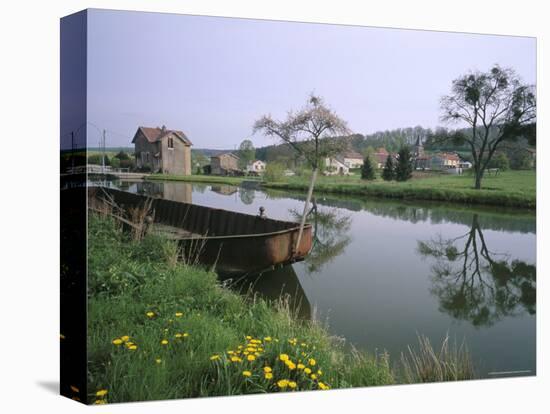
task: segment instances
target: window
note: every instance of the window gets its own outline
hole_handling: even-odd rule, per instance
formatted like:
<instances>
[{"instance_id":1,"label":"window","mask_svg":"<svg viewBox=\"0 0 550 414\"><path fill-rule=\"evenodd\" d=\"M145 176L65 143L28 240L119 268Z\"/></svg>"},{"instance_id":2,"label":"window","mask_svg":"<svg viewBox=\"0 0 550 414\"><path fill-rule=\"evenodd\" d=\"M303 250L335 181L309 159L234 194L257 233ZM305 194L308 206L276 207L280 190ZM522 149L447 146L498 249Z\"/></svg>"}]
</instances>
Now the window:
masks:
<instances>
[{"instance_id":1,"label":"window","mask_svg":"<svg viewBox=\"0 0 550 414\"><path fill-rule=\"evenodd\" d=\"M174 138L170 137L168 139L168 147L169 149L173 149L174 148L174 144L173 139Z\"/></svg>"}]
</instances>

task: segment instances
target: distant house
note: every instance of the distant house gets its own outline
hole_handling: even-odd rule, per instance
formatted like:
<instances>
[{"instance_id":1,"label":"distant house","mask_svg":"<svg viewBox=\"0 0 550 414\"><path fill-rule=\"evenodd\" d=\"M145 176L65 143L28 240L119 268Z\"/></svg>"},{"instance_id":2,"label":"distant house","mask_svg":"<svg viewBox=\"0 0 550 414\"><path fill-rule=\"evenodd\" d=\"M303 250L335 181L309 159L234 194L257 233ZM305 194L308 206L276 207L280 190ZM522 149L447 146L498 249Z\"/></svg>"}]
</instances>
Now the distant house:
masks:
<instances>
[{"instance_id":1,"label":"distant house","mask_svg":"<svg viewBox=\"0 0 550 414\"><path fill-rule=\"evenodd\" d=\"M458 168L460 163L460 159L458 155L454 153L447 153L443 152L439 153L433 155L431 159L431 169L442 170L453 168Z\"/></svg>"},{"instance_id":2,"label":"distant house","mask_svg":"<svg viewBox=\"0 0 550 414\"><path fill-rule=\"evenodd\" d=\"M354 151L348 151L343 153L341 158L342 158L344 164L349 168L359 168L363 165L364 161L364 157L359 153Z\"/></svg>"},{"instance_id":3,"label":"distant house","mask_svg":"<svg viewBox=\"0 0 550 414\"><path fill-rule=\"evenodd\" d=\"M264 172L266 168L266 163L260 160L256 160L251 163L247 165L246 170L249 174L250 173L260 174Z\"/></svg>"},{"instance_id":4,"label":"distant house","mask_svg":"<svg viewBox=\"0 0 550 414\"><path fill-rule=\"evenodd\" d=\"M349 168L344 162L343 158L339 157L334 157L330 158L325 158L325 171L322 173L325 175L349 175Z\"/></svg>"},{"instance_id":5,"label":"distant house","mask_svg":"<svg viewBox=\"0 0 550 414\"><path fill-rule=\"evenodd\" d=\"M375 159L373 160L376 166L376 168L380 169L383 168L386 162L387 158L390 154L389 153L385 148L382 147L377 149L374 153L374 157Z\"/></svg>"},{"instance_id":6,"label":"distant house","mask_svg":"<svg viewBox=\"0 0 550 414\"><path fill-rule=\"evenodd\" d=\"M238 166L239 157L232 153L223 153L211 157L210 172L215 175L234 175L240 173Z\"/></svg>"},{"instance_id":7,"label":"distant house","mask_svg":"<svg viewBox=\"0 0 550 414\"><path fill-rule=\"evenodd\" d=\"M191 142L183 132L178 130L169 130L165 126L153 128L140 126L137 130L132 141L135 146L135 159L137 168L142 169L147 169L152 172L158 173L178 175L191 175Z\"/></svg>"},{"instance_id":8,"label":"distant house","mask_svg":"<svg viewBox=\"0 0 550 414\"><path fill-rule=\"evenodd\" d=\"M458 167L464 169L469 169L473 167L473 164L471 162L467 161L460 161Z\"/></svg>"}]
</instances>

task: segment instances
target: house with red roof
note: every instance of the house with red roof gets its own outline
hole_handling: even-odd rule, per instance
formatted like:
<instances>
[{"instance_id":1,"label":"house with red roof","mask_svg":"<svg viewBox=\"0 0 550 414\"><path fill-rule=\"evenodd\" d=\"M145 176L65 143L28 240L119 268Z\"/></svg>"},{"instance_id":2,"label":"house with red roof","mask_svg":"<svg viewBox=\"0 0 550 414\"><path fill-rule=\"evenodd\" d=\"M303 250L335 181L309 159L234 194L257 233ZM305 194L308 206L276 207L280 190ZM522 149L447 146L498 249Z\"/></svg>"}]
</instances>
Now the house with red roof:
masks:
<instances>
[{"instance_id":1,"label":"house with red roof","mask_svg":"<svg viewBox=\"0 0 550 414\"><path fill-rule=\"evenodd\" d=\"M191 142L185 134L179 130L172 130L168 129L164 126L155 128L139 126L132 141L135 147L135 156L137 168L156 173L179 175L191 175Z\"/></svg>"}]
</instances>

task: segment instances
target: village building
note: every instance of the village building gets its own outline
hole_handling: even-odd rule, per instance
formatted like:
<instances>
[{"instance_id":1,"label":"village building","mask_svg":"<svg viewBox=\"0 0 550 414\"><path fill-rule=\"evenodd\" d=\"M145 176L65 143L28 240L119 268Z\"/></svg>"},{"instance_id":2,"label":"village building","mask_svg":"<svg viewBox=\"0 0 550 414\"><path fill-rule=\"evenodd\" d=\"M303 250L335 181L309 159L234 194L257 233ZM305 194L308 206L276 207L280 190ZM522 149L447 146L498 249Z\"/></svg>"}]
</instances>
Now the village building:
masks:
<instances>
[{"instance_id":1,"label":"village building","mask_svg":"<svg viewBox=\"0 0 550 414\"><path fill-rule=\"evenodd\" d=\"M342 158L344 164L349 168L359 168L363 166L364 160L363 156L359 153L355 151L348 151L343 153L341 158Z\"/></svg>"},{"instance_id":2,"label":"village building","mask_svg":"<svg viewBox=\"0 0 550 414\"><path fill-rule=\"evenodd\" d=\"M425 153L423 144L419 135L417 139L414 147L412 153L414 164L414 169L419 170L431 169L431 157Z\"/></svg>"},{"instance_id":3,"label":"village building","mask_svg":"<svg viewBox=\"0 0 550 414\"><path fill-rule=\"evenodd\" d=\"M167 129L165 126L153 128L140 126L137 130L132 141L135 147L135 158L137 169L146 169L153 173L157 173L177 175L191 175L191 147L192 143L182 131Z\"/></svg>"},{"instance_id":4,"label":"village building","mask_svg":"<svg viewBox=\"0 0 550 414\"><path fill-rule=\"evenodd\" d=\"M325 169L323 172L324 175L349 175L349 167L345 163L342 157L331 157L325 159Z\"/></svg>"},{"instance_id":5,"label":"village building","mask_svg":"<svg viewBox=\"0 0 550 414\"><path fill-rule=\"evenodd\" d=\"M239 157L232 153L223 153L211 157L210 169L210 173L216 175L236 175L241 173L241 172L238 166Z\"/></svg>"},{"instance_id":6,"label":"village building","mask_svg":"<svg viewBox=\"0 0 550 414\"><path fill-rule=\"evenodd\" d=\"M247 173L258 174L265 172L266 167L266 163L260 160L256 160L247 165L246 170Z\"/></svg>"},{"instance_id":7,"label":"village building","mask_svg":"<svg viewBox=\"0 0 550 414\"><path fill-rule=\"evenodd\" d=\"M458 168L460 163L460 159L458 155L454 153L447 153L443 152L439 153L433 155L431 159L431 168L437 170L444 170L449 169Z\"/></svg>"}]
</instances>

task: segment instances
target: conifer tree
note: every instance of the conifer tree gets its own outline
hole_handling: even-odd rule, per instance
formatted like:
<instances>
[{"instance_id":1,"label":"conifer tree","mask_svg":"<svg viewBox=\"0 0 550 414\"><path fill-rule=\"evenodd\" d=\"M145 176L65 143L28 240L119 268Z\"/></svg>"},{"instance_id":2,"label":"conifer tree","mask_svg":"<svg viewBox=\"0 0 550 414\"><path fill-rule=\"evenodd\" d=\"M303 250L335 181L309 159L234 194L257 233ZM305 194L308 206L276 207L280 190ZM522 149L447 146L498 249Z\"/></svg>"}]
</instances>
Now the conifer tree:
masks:
<instances>
[{"instance_id":1,"label":"conifer tree","mask_svg":"<svg viewBox=\"0 0 550 414\"><path fill-rule=\"evenodd\" d=\"M369 156L367 155L364 159L363 165L361 169L361 178L367 180L374 180L376 177L375 171Z\"/></svg>"},{"instance_id":2,"label":"conifer tree","mask_svg":"<svg viewBox=\"0 0 550 414\"><path fill-rule=\"evenodd\" d=\"M395 179L398 181L405 181L409 180L412 176L412 162L411 155L410 151L408 147L402 147L398 153L398 160L397 164L395 168Z\"/></svg>"},{"instance_id":3,"label":"conifer tree","mask_svg":"<svg viewBox=\"0 0 550 414\"><path fill-rule=\"evenodd\" d=\"M389 153L388 155L382 172L382 178L386 181L390 181L394 179L395 178L395 174L393 161L392 157Z\"/></svg>"}]
</instances>

